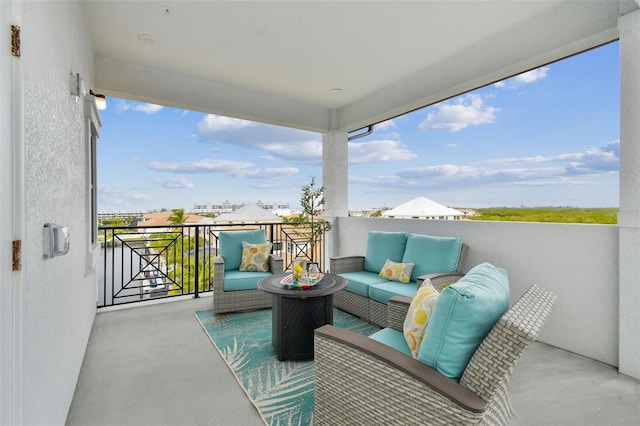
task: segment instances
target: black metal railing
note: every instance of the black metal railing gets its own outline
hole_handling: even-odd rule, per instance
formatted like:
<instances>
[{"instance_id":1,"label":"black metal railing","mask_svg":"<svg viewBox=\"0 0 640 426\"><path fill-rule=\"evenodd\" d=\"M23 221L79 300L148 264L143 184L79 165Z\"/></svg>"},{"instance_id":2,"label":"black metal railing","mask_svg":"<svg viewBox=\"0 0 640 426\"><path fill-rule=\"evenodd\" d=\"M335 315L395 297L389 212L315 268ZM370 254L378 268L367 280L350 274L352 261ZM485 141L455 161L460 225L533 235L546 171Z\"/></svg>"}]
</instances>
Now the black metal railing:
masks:
<instances>
[{"instance_id":1,"label":"black metal railing","mask_svg":"<svg viewBox=\"0 0 640 426\"><path fill-rule=\"evenodd\" d=\"M219 252L218 234L222 231L264 229L268 240L273 244L272 253L282 256L285 270L289 271L294 258L319 263L320 269L324 270L323 262L325 251L323 236L311 235L309 228L293 223L244 223L242 224L178 225L137 227L99 227L98 238L101 245L101 260L98 273L98 308L103 307L185 295L198 297L200 293L212 291L214 269L213 264Z\"/></svg>"}]
</instances>

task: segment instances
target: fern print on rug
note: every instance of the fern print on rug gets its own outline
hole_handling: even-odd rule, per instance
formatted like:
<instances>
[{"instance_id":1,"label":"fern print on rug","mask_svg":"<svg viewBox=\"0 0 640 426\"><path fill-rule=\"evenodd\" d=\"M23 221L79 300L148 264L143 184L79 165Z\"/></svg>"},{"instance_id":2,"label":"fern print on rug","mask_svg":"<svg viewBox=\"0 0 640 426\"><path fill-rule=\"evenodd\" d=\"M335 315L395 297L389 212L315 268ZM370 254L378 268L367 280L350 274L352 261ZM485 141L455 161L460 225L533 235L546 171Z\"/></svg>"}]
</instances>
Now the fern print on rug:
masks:
<instances>
[{"instance_id":1,"label":"fern print on rug","mask_svg":"<svg viewBox=\"0 0 640 426\"><path fill-rule=\"evenodd\" d=\"M222 357L267 425L311 425L313 421L314 397L314 361L278 361L272 343L272 311L268 309L250 312L214 315L211 310L195 312L197 318ZM369 335L380 329L339 310L334 310L334 325L365 335Z\"/></svg>"}]
</instances>

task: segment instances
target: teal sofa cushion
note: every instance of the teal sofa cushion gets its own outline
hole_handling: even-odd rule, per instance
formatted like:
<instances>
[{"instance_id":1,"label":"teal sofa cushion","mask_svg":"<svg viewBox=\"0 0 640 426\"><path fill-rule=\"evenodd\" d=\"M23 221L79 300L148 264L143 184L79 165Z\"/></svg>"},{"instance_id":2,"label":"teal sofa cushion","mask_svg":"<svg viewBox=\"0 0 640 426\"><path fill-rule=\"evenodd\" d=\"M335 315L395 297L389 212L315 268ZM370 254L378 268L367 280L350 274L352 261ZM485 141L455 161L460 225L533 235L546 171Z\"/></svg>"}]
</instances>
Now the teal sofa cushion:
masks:
<instances>
[{"instance_id":1,"label":"teal sofa cushion","mask_svg":"<svg viewBox=\"0 0 640 426\"><path fill-rule=\"evenodd\" d=\"M257 283L260 279L273 275L268 272L252 272L231 270L226 272L225 270L223 287L224 291L251 290L257 289Z\"/></svg>"},{"instance_id":2,"label":"teal sofa cushion","mask_svg":"<svg viewBox=\"0 0 640 426\"><path fill-rule=\"evenodd\" d=\"M386 260L390 259L395 262L401 262L405 249L407 238L407 234L403 232L391 232L369 231L364 266L364 270L378 274L383 267Z\"/></svg>"},{"instance_id":3,"label":"teal sofa cushion","mask_svg":"<svg viewBox=\"0 0 640 426\"><path fill-rule=\"evenodd\" d=\"M458 269L459 258L462 242L459 238L451 237L438 237L426 235L412 234L408 234L405 251L401 261L404 263L414 263L414 267L411 276L411 281L416 281L419 276L426 274L441 272L454 272Z\"/></svg>"},{"instance_id":4,"label":"teal sofa cushion","mask_svg":"<svg viewBox=\"0 0 640 426\"><path fill-rule=\"evenodd\" d=\"M396 295L413 298L417 290L417 284L413 282L407 284L399 283L400 282L384 281L386 282L371 285L369 291L369 298L384 304L388 304L388 299Z\"/></svg>"},{"instance_id":5,"label":"teal sofa cushion","mask_svg":"<svg viewBox=\"0 0 640 426\"><path fill-rule=\"evenodd\" d=\"M240 266L241 262L243 248L242 243L244 241L254 244L261 244L266 243L266 237L264 229L255 229L257 230L239 231L224 231L219 233L220 254L223 258L225 263L225 271L230 270L238 270Z\"/></svg>"},{"instance_id":6,"label":"teal sofa cushion","mask_svg":"<svg viewBox=\"0 0 640 426\"><path fill-rule=\"evenodd\" d=\"M403 332L396 330L392 328L385 328L376 332L370 336L370 338L393 348L409 356L412 356L404 336Z\"/></svg>"},{"instance_id":7,"label":"teal sofa cushion","mask_svg":"<svg viewBox=\"0 0 640 426\"><path fill-rule=\"evenodd\" d=\"M483 263L473 268L462 278L442 291L436 303L419 350L418 359L451 379L459 381L468 363L476 350L497 321L508 309L510 297L507 272L488 263Z\"/></svg>"},{"instance_id":8,"label":"teal sofa cushion","mask_svg":"<svg viewBox=\"0 0 640 426\"><path fill-rule=\"evenodd\" d=\"M384 279L379 277L378 274L366 271L361 271L357 272L353 272L338 274L349 281L346 288L346 290L364 297L369 297L369 289L371 285L386 282L388 282Z\"/></svg>"}]
</instances>

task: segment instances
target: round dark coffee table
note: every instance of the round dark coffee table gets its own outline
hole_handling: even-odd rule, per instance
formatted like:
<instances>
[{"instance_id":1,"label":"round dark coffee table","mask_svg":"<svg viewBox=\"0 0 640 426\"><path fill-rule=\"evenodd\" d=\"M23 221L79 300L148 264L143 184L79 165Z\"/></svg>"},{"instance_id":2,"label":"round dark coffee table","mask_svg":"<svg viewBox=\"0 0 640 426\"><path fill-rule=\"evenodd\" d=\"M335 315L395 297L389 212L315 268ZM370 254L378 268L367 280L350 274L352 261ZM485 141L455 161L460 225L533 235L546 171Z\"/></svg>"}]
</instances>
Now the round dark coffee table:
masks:
<instances>
[{"instance_id":1,"label":"round dark coffee table","mask_svg":"<svg viewBox=\"0 0 640 426\"><path fill-rule=\"evenodd\" d=\"M289 289L280 282L289 274L281 274L264 278L258 281L257 288L273 295L272 323L272 342L277 353L278 360L282 361L287 359L298 360L313 359L314 353L314 329L326 324L333 324L333 294L347 286L347 280L337 275L325 274L322 280L310 289Z\"/></svg>"}]
</instances>

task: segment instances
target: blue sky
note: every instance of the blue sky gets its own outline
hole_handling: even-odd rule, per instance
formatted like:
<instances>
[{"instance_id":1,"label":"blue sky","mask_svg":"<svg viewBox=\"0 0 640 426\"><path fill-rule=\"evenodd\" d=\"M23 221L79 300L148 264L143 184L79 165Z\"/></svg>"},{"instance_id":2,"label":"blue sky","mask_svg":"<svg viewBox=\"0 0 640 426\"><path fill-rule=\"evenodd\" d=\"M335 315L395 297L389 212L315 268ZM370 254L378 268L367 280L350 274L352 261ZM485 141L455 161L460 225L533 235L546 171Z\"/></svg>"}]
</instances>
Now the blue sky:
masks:
<instances>
[{"instance_id":1,"label":"blue sky","mask_svg":"<svg viewBox=\"0 0 640 426\"><path fill-rule=\"evenodd\" d=\"M619 51L617 42L599 48L459 96L377 125L373 134L349 143L349 209L392 207L419 196L453 207L539 206L618 207L619 193ZM196 204L231 202L237 204L258 202L299 204L300 188L314 176L321 181L321 134L119 99L108 98L108 109L101 111L103 125L98 143L98 211L112 210L192 208Z\"/></svg>"}]
</instances>

